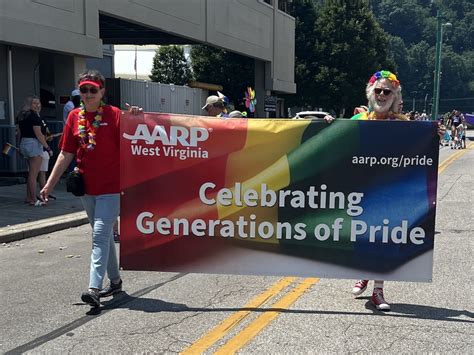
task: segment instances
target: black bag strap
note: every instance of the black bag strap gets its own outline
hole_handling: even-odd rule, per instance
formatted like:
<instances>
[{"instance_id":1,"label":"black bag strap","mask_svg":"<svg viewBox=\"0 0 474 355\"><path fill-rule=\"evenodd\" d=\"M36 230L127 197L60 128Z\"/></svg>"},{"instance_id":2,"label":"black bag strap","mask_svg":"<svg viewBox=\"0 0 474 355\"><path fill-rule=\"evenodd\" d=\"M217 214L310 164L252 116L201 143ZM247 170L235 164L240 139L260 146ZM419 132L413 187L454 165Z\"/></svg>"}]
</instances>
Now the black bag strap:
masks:
<instances>
[{"instance_id":1,"label":"black bag strap","mask_svg":"<svg viewBox=\"0 0 474 355\"><path fill-rule=\"evenodd\" d=\"M80 168L82 160L85 154L85 150L81 145L77 154L76 159L76 164L79 169L80 170L82 169Z\"/></svg>"}]
</instances>

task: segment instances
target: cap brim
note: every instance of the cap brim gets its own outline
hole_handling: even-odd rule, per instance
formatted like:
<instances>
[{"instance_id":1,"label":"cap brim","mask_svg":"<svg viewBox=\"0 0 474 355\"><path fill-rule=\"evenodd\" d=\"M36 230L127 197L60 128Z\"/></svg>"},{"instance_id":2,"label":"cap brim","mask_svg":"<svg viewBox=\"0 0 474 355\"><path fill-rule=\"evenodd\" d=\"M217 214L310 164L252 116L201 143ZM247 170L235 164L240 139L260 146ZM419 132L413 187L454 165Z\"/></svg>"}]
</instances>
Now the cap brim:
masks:
<instances>
[{"instance_id":1,"label":"cap brim","mask_svg":"<svg viewBox=\"0 0 474 355\"><path fill-rule=\"evenodd\" d=\"M79 83L79 87L83 86L84 85L89 85L94 86L98 88L102 87L101 86L100 83L94 81L88 80L84 80L86 81L83 81Z\"/></svg>"},{"instance_id":2,"label":"cap brim","mask_svg":"<svg viewBox=\"0 0 474 355\"><path fill-rule=\"evenodd\" d=\"M206 104L206 105L202 107L202 110L206 110L206 109L209 105L210 104Z\"/></svg>"}]
</instances>

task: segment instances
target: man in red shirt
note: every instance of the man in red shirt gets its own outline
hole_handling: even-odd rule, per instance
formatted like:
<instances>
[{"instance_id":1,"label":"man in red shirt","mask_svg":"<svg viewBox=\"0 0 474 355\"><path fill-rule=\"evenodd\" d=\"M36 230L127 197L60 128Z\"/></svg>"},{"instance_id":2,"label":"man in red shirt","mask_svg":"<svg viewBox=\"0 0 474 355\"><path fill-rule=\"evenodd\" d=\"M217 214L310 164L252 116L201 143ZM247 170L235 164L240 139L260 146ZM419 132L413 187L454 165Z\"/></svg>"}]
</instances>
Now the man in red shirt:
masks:
<instances>
[{"instance_id":1,"label":"man in red shirt","mask_svg":"<svg viewBox=\"0 0 474 355\"><path fill-rule=\"evenodd\" d=\"M81 199L93 229L92 238L93 245L91 259L89 289L81 295L81 299L86 303L96 307L100 306L100 297L105 297L121 291L122 287L118 261L113 238L113 226L119 214L120 200L120 158L119 151L120 131L119 126L121 110L109 105L105 105L102 101L105 91L105 79L98 71L90 70L80 75L78 82L81 98L81 107L72 110L65 126L60 144L61 151L51 174L46 184L39 194L45 202L64 172L75 157L77 161L77 170L83 177L85 192ZM109 286L102 290L102 286L106 271L110 282Z\"/></svg>"}]
</instances>

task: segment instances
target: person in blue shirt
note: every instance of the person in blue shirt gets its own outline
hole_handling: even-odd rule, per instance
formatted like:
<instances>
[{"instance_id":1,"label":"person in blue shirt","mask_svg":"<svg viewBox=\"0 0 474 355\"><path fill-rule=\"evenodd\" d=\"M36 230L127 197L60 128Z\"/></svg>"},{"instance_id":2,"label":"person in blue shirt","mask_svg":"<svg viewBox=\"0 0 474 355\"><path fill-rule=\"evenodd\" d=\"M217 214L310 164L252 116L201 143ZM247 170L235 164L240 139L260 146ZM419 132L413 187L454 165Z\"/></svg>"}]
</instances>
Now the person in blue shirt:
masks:
<instances>
[{"instance_id":1,"label":"person in blue shirt","mask_svg":"<svg viewBox=\"0 0 474 355\"><path fill-rule=\"evenodd\" d=\"M80 91L76 89L71 92L71 95L70 99L65 105L63 109L63 119L64 123L66 123L69 112L76 108L80 106L80 102L81 100L80 95Z\"/></svg>"}]
</instances>

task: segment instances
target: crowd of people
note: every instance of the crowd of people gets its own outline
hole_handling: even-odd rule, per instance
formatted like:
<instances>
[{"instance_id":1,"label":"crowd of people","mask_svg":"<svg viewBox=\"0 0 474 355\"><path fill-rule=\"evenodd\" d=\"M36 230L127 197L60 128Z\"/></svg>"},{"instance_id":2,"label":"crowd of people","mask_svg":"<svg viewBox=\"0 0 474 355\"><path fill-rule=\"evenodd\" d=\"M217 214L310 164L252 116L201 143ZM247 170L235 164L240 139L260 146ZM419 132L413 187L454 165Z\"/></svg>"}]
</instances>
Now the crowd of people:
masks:
<instances>
[{"instance_id":1,"label":"crowd of people","mask_svg":"<svg viewBox=\"0 0 474 355\"><path fill-rule=\"evenodd\" d=\"M439 120L440 129L442 130L443 134L440 141L440 146L449 146L453 149L461 149L466 148L466 136L467 124L466 120L464 116L461 112L457 110L453 110L452 112L449 112L442 116Z\"/></svg>"}]
</instances>

